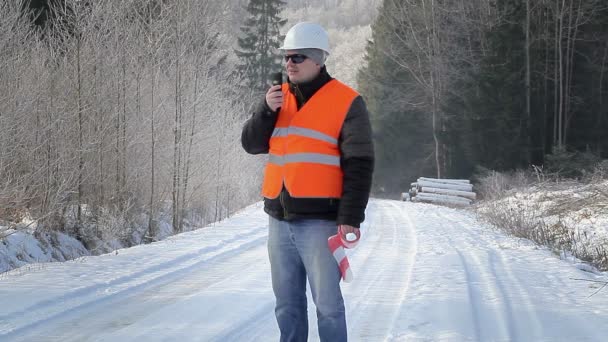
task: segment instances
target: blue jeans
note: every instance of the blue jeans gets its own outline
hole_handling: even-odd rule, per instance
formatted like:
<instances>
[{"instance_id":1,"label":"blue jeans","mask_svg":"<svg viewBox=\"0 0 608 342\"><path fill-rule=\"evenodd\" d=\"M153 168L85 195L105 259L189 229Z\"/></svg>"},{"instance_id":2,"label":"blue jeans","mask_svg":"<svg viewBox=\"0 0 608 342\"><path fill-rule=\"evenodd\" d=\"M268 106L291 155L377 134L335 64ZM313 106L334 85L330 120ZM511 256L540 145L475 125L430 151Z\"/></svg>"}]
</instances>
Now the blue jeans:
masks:
<instances>
[{"instance_id":1,"label":"blue jeans","mask_svg":"<svg viewBox=\"0 0 608 342\"><path fill-rule=\"evenodd\" d=\"M281 334L280 342L307 341L308 333L307 299L306 294L306 279L308 278L313 300L316 306L319 336L321 341L336 342L347 341L347 335L344 304L340 288L340 272L337 263L328 249L327 239L337 232L336 221L310 219L290 221L281 221L270 217L268 246L271 269L273 291L276 298L275 314Z\"/></svg>"}]
</instances>

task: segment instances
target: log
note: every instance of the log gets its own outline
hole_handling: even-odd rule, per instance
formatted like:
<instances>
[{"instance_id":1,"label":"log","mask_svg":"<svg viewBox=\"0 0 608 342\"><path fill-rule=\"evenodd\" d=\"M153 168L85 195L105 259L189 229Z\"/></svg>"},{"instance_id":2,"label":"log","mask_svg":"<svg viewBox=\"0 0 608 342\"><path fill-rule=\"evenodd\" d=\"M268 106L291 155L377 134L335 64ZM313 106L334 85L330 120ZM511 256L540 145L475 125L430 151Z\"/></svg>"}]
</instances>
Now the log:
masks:
<instances>
[{"instance_id":1,"label":"log","mask_svg":"<svg viewBox=\"0 0 608 342\"><path fill-rule=\"evenodd\" d=\"M430 203L438 205L449 205L460 206L465 207L469 205L469 204L463 202L457 201L453 201L437 199L425 198L421 198L413 197L411 201L413 202Z\"/></svg>"},{"instance_id":2,"label":"log","mask_svg":"<svg viewBox=\"0 0 608 342\"><path fill-rule=\"evenodd\" d=\"M454 196L434 194L424 193L420 193L415 197L417 201L427 201L435 203L445 203L450 204L468 206L473 202L471 200L459 197Z\"/></svg>"},{"instance_id":3,"label":"log","mask_svg":"<svg viewBox=\"0 0 608 342\"><path fill-rule=\"evenodd\" d=\"M472 204L472 200L466 198L455 196L446 195L429 193L419 193L418 192L417 197L426 198L444 199L446 200L457 201L470 204L471 202Z\"/></svg>"},{"instance_id":4,"label":"log","mask_svg":"<svg viewBox=\"0 0 608 342\"><path fill-rule=\"evenodd\" d=\"M432 178L420 177L419 180L434 182L443 183L461 183L470 184L470 181L465 179L440 179Z\"/></svg>"},{"instance_id":5,"label":"log","mask_svg":"<svg viewBox=\"0 0 608 342\"><path fill-rule=\"evenodd\" d=\"M476 194L473 192L454 190L429 187L422 187L420 191L420 192L425 193L431 193L448 195L462 197L474 200L476 199Z\"/></svg>"},{"instance_id":6,"label":"log","mask_svg":"<svg viewBox=\"0 0 608 342\"><path fill-rule=\"evenodd\" d=\"M445 189L457 190L461 191L472 192L473 188L474 187L470 184L462 183L450 183L452 184L433 182L420 180L417 182L419 187L427 187Z\"/></svg>"},{"instance_id":7,"label":"log","mask_svg":"<svg viewBox=\"0 0 608 342\"><path fill-rule=\"evenodd\" d=\"M401 195L401 201L406 201L410 200L410 194L406 192L403 192Z\"/></svg>"}]
</instances>

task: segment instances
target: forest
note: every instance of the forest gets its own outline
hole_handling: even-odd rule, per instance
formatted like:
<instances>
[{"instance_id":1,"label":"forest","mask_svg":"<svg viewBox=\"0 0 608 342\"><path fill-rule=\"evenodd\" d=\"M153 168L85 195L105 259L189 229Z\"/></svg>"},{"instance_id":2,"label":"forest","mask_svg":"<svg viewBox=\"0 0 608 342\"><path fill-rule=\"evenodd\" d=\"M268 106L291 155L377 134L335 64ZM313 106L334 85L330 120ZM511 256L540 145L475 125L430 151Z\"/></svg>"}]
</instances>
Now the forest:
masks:
<instances>
[{"instance_id":1,"label":"forest","mask_svg":"<svg viewBox=\"0 0 608 342\"><path fill-rule=\"evenodd\" d=\"M419 175L432 175L439 178L471 178L489 171L535 170L559 177L577 178L590 171L608 157L608 81L606 77L608 58L608 3L600 0L489 0L455 1L428 0L410 1L383 1L372 27L372 38L367 48L367 62L358 75L359 90L367 96L378 146L375 185L379 193L390 192L384 189L404 189Z\"/></svg>"},{"instance_id":2,"label":"forest","mask_svg":"<svg viewBox=\"0 0 608 342\"><path fill-rule=\"evenodd\" d=\"M239 142L242 125L260 103L269 72L282 68L278 48L288 27L302 20L316 21L327 28L333 50L326 64L331 75L356 88L365 99L371 117L376 157L372 197L395 198L419 177L473 178L490 171L534 170L559 177L581 177L608 158L608 4L602 0L346 0L283 1L279 0L119 0L19 0L0 3L0 237L19 228L37 234L58 230L75 237L94 253L156 240L220 220L261 199L260 190L264 157L246 155Z\"/></svg>"}]
</instances>

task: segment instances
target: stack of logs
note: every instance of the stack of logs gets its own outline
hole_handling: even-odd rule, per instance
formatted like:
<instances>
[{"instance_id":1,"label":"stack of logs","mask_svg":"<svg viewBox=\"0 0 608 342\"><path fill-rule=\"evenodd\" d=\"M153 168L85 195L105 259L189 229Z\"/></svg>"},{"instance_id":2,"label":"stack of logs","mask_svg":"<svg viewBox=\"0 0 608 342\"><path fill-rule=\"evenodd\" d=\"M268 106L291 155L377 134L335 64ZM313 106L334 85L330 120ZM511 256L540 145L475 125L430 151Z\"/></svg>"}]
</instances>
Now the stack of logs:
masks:
<instances>
[{"instance_id":1,"label":"stack of logs","mask_svg":"<svg viewBox=\"0 0 608 342\"><path fill-rule=\"evenodd\" d=\"M476 195L473 191L473 187L469 180L449 179L443 179L427 178L421 177L416 182L411 184L411 188L409 192L403 193L401 198L404 202L408 200L413 201L452 205L463 206L468 206L476 199Z\"/></svg>"}]
</instances>

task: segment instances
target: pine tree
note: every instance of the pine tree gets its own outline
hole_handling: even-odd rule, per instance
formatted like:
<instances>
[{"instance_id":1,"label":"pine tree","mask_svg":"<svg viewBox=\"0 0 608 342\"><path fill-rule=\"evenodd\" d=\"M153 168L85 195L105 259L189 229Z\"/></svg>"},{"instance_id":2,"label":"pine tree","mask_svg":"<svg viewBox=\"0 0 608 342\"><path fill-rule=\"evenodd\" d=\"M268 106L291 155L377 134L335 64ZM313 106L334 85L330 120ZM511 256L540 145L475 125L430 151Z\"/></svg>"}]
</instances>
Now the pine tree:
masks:
<instances>
[{"instance_id":1,"label":"pine tree","mask_svg":"<svg viewBox=\"0 0 608 342\"><path fill-rule=\"evenodd\" d=\"M277 51L283 40L283 36L280 35L280 28L285 25L287 20L279 18L279 15L285 4L283 0L250 0L247 9L249 16L241 28L241 36L238 40L239 49L235 51L237 56L241 58L241 64L237 66L237 71L241 77L245 79L245 84L252 89L262 91L267 87L267 81L269 74L280 70L281 66L281 59Z\"/></svg>"},{"instance_id":2,"label":"pine tree","mask_svg":"<svg viewBox=\"0 0 608 342\"><path fill-rule=\"evenodd\" d=\"M605 95L608 48L605 43L606 31L605 20L607 11L600 8L598 0L568 1L562 3L558 9L544 3L527 8L528 2L523 0L498 0L495 4L499 19L485 34L487 41L486 51L477 70L472 70L467 83L457 85L465 100L459 105L451 105L453 113L464 113L458 120L457 130L463 137L462 141L466 159L479 166L497 170L507 170L545 164L545 155L564 148L579 151L593 151L600 156L607 143L599 137L606 129L603 106ZM530 68L529 115L526 109L526 67ZM529 27L530 43L526 45L526 10L531 19ZM530 58L528 66L526 60L526 48Z\"/></svg>"},{"instance_id":3,"label":"pine tree","mask_svg":"<svg viewBox=\"0 0 608 342\"><path fill-rule=\"evenodd\" d=\"M403 1L385 1L379 10L379 14L372 26L372 39L368 44L366 52L367 65L358 74L359 90L366 100L370 114L376 150L374 180L374 191L377 196L394 197L404 189L408 189L411 182L421 175L434 174L433 154L432 128L429 117L425 110L412 104L425 96L423 91L418 87L410 72L399 66L398 61L412 59L413 51L399 41L399 34L402 38L408 28L401 25L392 14L397 12L395 6L403 6Z\"/></svg>"},{"instance_id":4,"label":"pine tree","mask_svg":"<svg viewBox=\"0 0 608 342\"><path fill-rule=\"evenodd\" d=\"M524 59L524 42L525 37L523 29L524 8L522 0L502 0L497 2L497 8L504 20L493 28L488 34L489 45L489 53L482 61L480 71L476 78L476 84L478 95L474 108L475 112L471 119L470 126L472 139L468 141L474 153L473 159L480 165L493 169L503 170L518 167L525 167L526 154L525 143L527 136L525 118Z\"/></svg>"}]
</instances>

